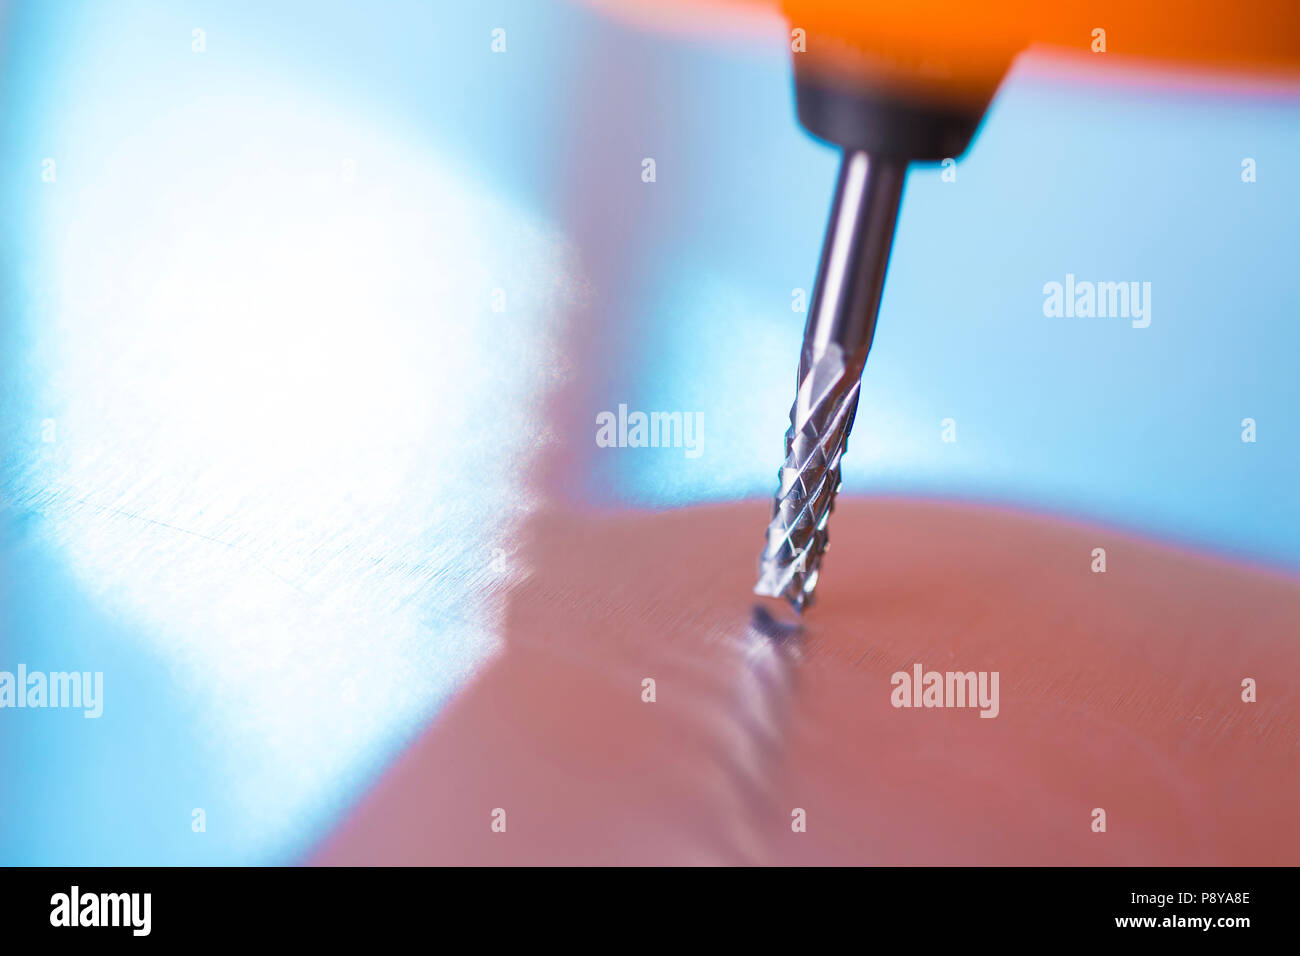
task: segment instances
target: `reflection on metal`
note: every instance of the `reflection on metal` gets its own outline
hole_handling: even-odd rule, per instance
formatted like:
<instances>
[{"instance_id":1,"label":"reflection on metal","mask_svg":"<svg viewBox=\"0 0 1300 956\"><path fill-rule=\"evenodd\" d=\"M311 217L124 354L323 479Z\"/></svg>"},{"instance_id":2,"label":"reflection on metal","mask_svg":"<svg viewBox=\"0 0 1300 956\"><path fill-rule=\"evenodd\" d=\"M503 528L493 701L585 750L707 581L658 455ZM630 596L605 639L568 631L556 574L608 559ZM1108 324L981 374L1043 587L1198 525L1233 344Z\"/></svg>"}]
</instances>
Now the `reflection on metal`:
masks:
<instances>
[{"instance_id":1,"label":"reflection on metal","mask_svg":"<svg viewBox=\"0 0 1300 956\"><path fill-rule=\"evenodd\" d=\"M123 621L143 650L166 663L193 722L193 757L130 786L203 806L226 826L217 861L249 862L302 845L496 648L504 590L518 569L493 557L517 550L512 535L531 505L525 483L544 423L536 397L555 369L553 326L571 278L562 243L419 143L325 103L307 108L302 90L259 83L254 95L210 95L185 111L138 124L108 152L82 164L95 174L55 197L29 247L27 279L47 296L49 308L19 313L30 349L18 416L57 421L57 441L5 449L4 496L36 523L89 597ZM120 667L107 680L122 689L143 678ZM509 313L493 310L493 288L510 290ZM364 143L366 162L342 165Z\"/></svg>"},{"instance_id":2,"label":"reflection on metal","mask_svg":"<svg viewBox=\"0 0 1300 956\"><path fill-rule=\"evenodd\" d=\"M719 735L717 751L727 781L725 806L735 807L736 812L727 814L728 842L737 862L760 864L768 861L773 833L784 832L776 824L790 809L779 805L779 780L797 682L800 653L799 626L776 620L765 607L754 607L749 623L733 644L737 658L729 673L734 674L734 683L727 710L717 715Z\"/></svg>"}]
</instances>

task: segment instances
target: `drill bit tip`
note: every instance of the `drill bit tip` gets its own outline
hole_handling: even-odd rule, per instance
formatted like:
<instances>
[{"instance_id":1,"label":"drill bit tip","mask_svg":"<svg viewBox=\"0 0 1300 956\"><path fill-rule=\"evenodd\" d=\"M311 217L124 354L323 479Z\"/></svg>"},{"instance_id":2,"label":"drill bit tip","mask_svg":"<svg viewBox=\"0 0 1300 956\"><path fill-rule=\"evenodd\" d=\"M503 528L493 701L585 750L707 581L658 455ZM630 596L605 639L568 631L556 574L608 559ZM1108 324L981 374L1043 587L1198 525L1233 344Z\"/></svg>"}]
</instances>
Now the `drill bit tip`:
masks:
<instances>
[{"instance_id":1,"label":"drill bit tip","mask_svg":"<svg viewBox=\"0 0 1300 956\"><path fill-rule=\"evenodd\" d=\"M907 164L896 162L873 163L864 151L849 151L844 156L804 336L797 387L785 442L786 458L778 474L778 485L754 593L786 599L801 615L812 603L828 541L827 524L840 483L841 461L856 412L862 373L872 341Z\"/></svg>"}]
</instances>

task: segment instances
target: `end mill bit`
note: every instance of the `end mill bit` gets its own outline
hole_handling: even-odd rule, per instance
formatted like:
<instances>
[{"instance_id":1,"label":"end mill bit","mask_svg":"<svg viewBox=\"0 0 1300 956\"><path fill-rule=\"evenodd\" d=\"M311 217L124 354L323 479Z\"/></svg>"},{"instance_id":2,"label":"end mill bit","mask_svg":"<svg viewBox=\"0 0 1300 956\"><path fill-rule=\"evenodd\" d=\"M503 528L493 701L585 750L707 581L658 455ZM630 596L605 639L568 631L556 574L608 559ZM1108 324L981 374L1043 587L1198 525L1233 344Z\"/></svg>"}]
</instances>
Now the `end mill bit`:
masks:
<instances>
[{"instance_id":1,"label":"end mill bit","mask_svg":"<svg viewBox=\"0 0 1300 956\"><path fill-rule=\"evenodd\" d=\"M796 395L785 440L786 458L778 474L779 483L754 591L758 595L786 598L800 613L812 603L822 557L828 543L827 523L840 482L840 466L857 408L861 377L873 338L906 171L906 162L870 158L866 152L853 150L844 153L803 340Z\"/></svg>"}]
</instances>

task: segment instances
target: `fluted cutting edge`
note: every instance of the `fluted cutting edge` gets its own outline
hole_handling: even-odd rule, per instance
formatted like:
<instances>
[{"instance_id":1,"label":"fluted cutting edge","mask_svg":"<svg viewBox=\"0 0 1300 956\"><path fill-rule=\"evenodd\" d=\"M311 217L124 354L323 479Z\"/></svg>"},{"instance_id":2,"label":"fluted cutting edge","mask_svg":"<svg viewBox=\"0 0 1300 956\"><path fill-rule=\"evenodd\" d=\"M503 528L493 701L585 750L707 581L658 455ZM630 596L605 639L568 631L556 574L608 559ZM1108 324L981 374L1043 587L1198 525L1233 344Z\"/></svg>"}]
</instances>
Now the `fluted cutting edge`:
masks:
<instances>
[{"instance_id":1,"label":"fluted cutting edge","mask_svg":"<svg viewBox=\"0 0 1300 956\"><path fill-rule=\"evenodd\" d=\"M827 524L840 483L840 470L859 395L862 361L846 361L842 351L832 345L818 361L811 363L801 375L797 397L790 411L791 424L786 434L786 459L778 474L778 487L774 500L772 519L767 529L766 544L759 561L759 579L753 591L758 595L785 598L800 612L812 604L821 562L828 543Z\"/></svg>"}]
</instances>

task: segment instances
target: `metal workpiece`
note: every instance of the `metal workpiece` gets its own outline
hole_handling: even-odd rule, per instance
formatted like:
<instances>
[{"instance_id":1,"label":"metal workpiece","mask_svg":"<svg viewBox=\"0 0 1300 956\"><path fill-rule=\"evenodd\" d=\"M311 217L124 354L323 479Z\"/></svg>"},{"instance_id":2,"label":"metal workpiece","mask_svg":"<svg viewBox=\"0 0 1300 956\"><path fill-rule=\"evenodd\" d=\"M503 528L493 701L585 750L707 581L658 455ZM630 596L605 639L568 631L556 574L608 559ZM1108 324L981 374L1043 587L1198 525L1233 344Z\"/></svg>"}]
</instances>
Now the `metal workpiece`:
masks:
<instances>
[{"instance_id":1,"label":"metal workpiece","mask_svg":"<svg viewBox=\"0 0 1300 956\"><path fill-rule=\"evenodd\" d=\"M759 595L786 598L800 613L811 604L828 539L827 524L840 483L841 462L856 413L861 377L872 344L907 166L900 160L873 160L866 152L851 150L844 153L801 349L796 395L785 440L786 457L778 475L778 486L754 592Z\"/></svg>"}]
</instances>

